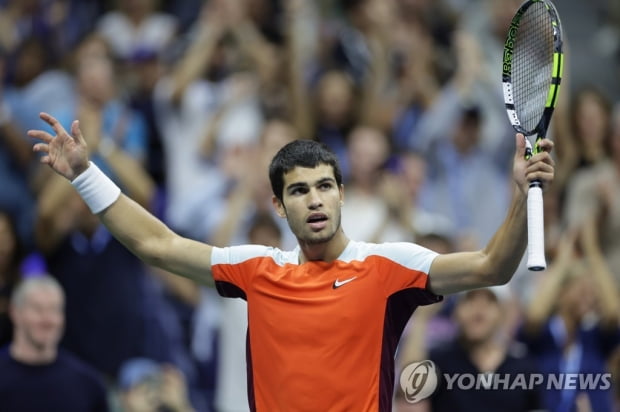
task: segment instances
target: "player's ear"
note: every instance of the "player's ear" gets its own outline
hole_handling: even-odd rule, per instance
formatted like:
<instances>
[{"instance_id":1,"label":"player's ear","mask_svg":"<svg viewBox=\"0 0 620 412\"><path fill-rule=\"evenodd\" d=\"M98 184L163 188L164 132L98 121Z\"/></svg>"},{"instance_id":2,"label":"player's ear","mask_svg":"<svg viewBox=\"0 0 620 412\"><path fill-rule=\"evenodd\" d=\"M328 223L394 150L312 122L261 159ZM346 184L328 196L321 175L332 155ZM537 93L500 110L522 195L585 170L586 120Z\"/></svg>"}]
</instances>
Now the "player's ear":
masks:
<instances>
[{"instance_id":1,"label":"player's ear","mask_svg":"<svg viewBox=\"0 0 620 412\"><path fill-rule=\"evenodd\" d=\"M344 204L344 186L342 183L339 188L340 204L340 206L343 206Z\"/></svg>"},{"instance_id":2,"label":"player's ear","mask_svg":"<svg viewBox=\"0 0 620 412\"><path fill-rule=\"evenodd\" d=\"M272 203L275 209L277 214L282 218L286 218L286 210L282 202L275 195L273 196L272 197Z\"/></svg>"}]
</instances>

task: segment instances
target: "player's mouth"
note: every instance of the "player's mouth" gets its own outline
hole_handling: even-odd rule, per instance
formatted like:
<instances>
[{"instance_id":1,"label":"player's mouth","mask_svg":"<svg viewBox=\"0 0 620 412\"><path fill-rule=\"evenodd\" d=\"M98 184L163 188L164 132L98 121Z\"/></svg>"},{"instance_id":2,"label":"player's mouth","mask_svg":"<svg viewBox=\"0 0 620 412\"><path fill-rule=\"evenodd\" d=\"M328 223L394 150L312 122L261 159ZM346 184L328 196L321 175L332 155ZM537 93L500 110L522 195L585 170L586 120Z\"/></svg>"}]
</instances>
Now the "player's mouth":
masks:
<instances>
[{"instance_id":1,"label":"player's mouth","mask_svg":"<svg viewBox=\"0 0 620 412\"><path fill-rule=\"evenodd\" d=\"M327 215L323 213L313 213L307 218L306 222L308 223L312 230L317 231L321 230L326 227L328 219Z\"/></svg>"}]
</instances>

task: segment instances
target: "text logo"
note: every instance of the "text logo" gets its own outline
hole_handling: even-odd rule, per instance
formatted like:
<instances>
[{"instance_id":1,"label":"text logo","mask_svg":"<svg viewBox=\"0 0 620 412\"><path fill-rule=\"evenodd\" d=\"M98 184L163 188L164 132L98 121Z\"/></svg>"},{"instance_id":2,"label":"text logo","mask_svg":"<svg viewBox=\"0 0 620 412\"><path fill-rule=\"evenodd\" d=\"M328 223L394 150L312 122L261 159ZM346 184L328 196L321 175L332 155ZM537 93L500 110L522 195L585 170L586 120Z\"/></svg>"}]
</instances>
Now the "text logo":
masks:
<instances>
[{"instance_id":1,"label":"text logo","mask_svg":"<svg viewBox=\"0 0 620 412\"><path fill-rule=\"evenodd\" d=\"M519 24L518 22L513 22L508 30L507 38L505 42L503 59L502 72L504 76L510 76L512 69L512 61L515 44L516 37Z\"/></svg>"},{"instance_id":2,"label":"text logo","mask_svg":"<svg viewBox=\"0 0 620 412\"><path fill-rule=\"evenodd\" d=\"M416 362L410 364L404 368L400 375L400 385L405 396L406 401L410 403L416 403L430 396L436 390L438 383L436 366L431 360L425 360L424 361Z\"/></svg>"}]
</instances>

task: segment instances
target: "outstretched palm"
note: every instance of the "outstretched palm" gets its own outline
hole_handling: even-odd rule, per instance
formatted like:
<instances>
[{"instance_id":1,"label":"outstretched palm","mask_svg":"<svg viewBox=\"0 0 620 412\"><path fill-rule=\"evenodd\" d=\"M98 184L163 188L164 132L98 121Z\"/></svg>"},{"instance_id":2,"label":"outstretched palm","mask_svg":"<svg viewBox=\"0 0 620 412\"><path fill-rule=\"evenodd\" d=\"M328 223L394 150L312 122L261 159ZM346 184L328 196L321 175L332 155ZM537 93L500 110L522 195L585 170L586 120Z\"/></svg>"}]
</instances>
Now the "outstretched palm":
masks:
<instances>
[{"instance_id":1,"label":"outstretched palm","mask_svg":"<svg viewBox=\"0 0 620 412\"><path fill-rule=\"evenodd\" d=\"M56 137L43 130L32 130L28 132L29 136L40 140L44 143L38 143L34 145L33 151L45 153L41 158L41 162L48 165L57 173L71 181L81 173L88 167L88 152L85 140L82 135L77 121L72 122L70 135L54 117L46 113L41 113L40 118L50 125L56 134Z\"/></svg>"}]
</instances>

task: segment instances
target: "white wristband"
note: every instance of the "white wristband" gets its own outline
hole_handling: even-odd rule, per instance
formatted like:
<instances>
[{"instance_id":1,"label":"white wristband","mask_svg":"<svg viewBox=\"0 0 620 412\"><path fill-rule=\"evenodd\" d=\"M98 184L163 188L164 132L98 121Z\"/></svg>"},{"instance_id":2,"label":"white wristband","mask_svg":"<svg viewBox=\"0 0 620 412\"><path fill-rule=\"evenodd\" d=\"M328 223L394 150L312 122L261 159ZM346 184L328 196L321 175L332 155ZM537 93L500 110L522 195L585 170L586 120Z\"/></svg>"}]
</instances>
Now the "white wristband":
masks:
<instances>
[{"instance_id":1,"label":"white wristband","mask_svg":"<svg viewBox=\"0 0 620 412\"><path fill-rule=\"evenodd\" d=\"M89 167L82 173L74 179L71 183L94 214L96 214L104 210L117 200L121 192L120 188L92 162L89 162Z\"/></svg>"}]
</instances>

